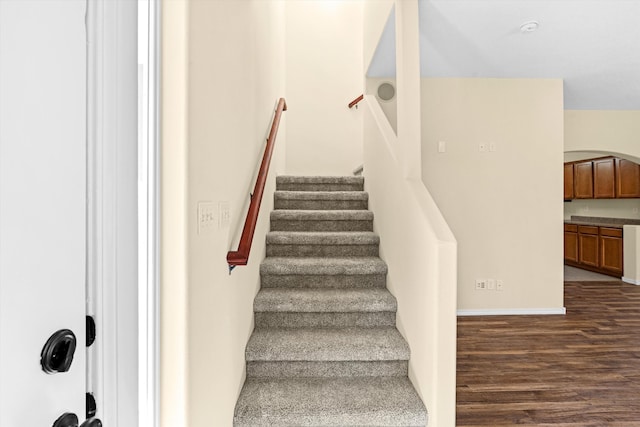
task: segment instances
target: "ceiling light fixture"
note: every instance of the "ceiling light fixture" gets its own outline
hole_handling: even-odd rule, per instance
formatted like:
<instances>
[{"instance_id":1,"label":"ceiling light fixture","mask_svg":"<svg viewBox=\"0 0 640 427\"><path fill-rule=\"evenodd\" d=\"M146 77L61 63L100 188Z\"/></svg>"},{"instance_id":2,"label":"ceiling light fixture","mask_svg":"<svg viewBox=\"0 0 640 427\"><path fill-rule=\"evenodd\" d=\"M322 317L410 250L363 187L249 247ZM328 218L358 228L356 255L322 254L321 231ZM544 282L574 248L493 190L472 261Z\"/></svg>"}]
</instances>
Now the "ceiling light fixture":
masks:
<instances>
[{"instance_id":1,"label":"ceiling light fixture","mask_svg":"<svg viewBox=\"0 0 640 427\"><path fill-rule=\"evenodd\" d=\"M540 24L536 21L529 21L524 23L520 26L520 28L521 32L525 34L527 33L531 33L537 30Z\"/></svg>"}]
</instances>

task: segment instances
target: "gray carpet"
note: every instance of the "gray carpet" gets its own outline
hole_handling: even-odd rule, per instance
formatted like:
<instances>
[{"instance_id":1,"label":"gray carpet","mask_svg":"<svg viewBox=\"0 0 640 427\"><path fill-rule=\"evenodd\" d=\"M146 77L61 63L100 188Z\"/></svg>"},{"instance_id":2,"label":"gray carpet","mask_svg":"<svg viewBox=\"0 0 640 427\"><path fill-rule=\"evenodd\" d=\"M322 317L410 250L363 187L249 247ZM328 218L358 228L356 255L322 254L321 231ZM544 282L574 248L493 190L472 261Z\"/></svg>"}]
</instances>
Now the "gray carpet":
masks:
<instances>
[{"instance_id":1,"label":"gray carpet","mask_svg":"<svg viewBox=\"0 0 640 427\"><path fill-rule=\"evenodd\" d=\"M261 288L254 302L255 328L246 348L247 378L236 405L234 426L426 426L427 410L407 377L410 348L395 326L396 301L386 288L387 266L378 253L379 237L373 233L373 213L368 210L368 195L363 190L363 177L282 177L277 177L277 189L274 196L275 210L271 214L271 231L266 237L267 255L261 266Z\"/></svg>"}]
</instances>

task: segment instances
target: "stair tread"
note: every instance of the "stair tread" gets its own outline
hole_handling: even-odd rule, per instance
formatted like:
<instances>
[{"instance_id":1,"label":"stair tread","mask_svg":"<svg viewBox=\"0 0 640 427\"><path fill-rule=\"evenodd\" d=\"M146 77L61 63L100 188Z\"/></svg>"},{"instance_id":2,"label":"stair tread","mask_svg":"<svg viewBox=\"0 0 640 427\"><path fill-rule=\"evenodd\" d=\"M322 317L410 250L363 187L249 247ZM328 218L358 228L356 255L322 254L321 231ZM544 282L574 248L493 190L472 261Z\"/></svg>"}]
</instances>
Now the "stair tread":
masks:
<instances>
[{"instance_id":1,"label":"stair tread","mask_svg":"<svg viewBox=\"0 0 640 427\"><path fill-rule=\"evenodd\" d=\"M315 184L320 183L324 184L331 183L364 183L364 177L360 176L297 176L281 175L276 177L276 183L310 183Z\"/></svg>"},{"instance_id":2,"label":"stair tread","mask_svg":"<svg viewBox=\"0 0 640 427\"><path fill-rule=\"evenodd\" d=\"M272 231L266 234L266 244L300 244L323 245L348 245L379 244L379 236L373 232L363 231L356 231L350 232L346 231L340 232L312 232L290 231Z\"/></svg>"},{"instance_id":3,"label":"stair tread","mask_svg":"<svg viewBox=\"0 0 640 427\"><path fill-rule=\"evenodd\" d=\"M366 425L387 426L425 426L427 422L427 410L407 377L361 377L359 378L247 378L237 403L234 418L234 425L270 426L274 425L285 426L362 426Z\"/></svg>"},{"instance_id":4,"label":"stair tread","mask_svg":"<svg viewBox=\"0 0 640 427\"><path fill-rule=\"evenodd\" d=\"M301 191L281 190L277 190L274 194L275 199L309 200L325 200L329 201L340 200L368 200L368 193L361 191Z\"/></svg>"},{"instance_id":5,"label":"stair tread","mask_svg":"<svg viewBox=\"0 0 640 427\"><path fill-rule=\"evenodd\" d=\"M324 220L329 221L352 220L373 220L373 212L366 210L301 210L279 209L271 212L270 220Z\"/></svg>"},{"instance_id":6,"label":"stair tread","mask_svg":"<svg viewBox=\"0 0 640 427\"><path fill-rule=\"evenodd\" d=\"M261 263L260 270L261 274L282 275L298 274L311 275L347 275L370 274L387 274L387 266L385 262L378 257L324 258L311 257L307 258L285 257L268 257Z\"/></svg>"},{"instance_id":7,"label":"stair tread","mask_svg":"<svg viewBox=\"0 0 640 427\"><path fill-rule=\"evenodd\" d=\"M408 345L396 328L391 327L359 328L333 328L255 329L249 340L246 350L246 361L364 361L387 360L408 360L410 353Z\"/></svg>"},{"instance_id":8,"label":"stair tread","mask_svg":"<svg viewBox=\"0 0 640 427\"><path fill-rule=\"evenodd\" d=\"M254 312L298 312L321 313L356 312L365 312L396 311L397 306L396 301L392 294L385 288L353 289L325 289L303 288L263 288L258 293L254 301Z\"/></svg>"}]
</instances>

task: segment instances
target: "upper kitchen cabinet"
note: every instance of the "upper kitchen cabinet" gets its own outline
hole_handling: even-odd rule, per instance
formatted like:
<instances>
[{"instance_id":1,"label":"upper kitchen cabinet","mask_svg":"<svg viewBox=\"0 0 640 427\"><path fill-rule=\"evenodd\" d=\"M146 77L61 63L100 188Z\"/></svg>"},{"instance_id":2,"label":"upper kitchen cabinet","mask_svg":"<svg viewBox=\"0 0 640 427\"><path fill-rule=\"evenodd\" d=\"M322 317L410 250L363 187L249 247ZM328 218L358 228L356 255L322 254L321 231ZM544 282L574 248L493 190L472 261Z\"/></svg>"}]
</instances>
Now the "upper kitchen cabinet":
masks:
<instances>
[{"instance_id":1,"label":"upper kitchen cabinet","mask_svg":"<svg viewBox=\"0 0 640 427\"><path fill-rule=\"evenodd\" d=\"M640 165L625 159L616 159L616 183L617 197L622 198L640 198Z\"/></svg>"},{"instance_id":2,"label":"upper kitchen cabinet","mask_svg":"<svg viewBox=\"0 0 640 427\"><path fill-rule=\"evenodd\" d=\"M593 160L593 178L594 182L593 187L593 197L597 199L600 198L616 198L616 184L615 180L616 176L615 171L615 158L606 158L602 159Z\"/></svg>"},{"instance_id":3,"label":"upper kitchen cabinet","mask_svg":"<svg viewBox=\"0 0 640 427\"><path fill-rule=\"evenodd\" d=\"M593 198L593 161L582 161L574 164L574 198L579 199L586 199Z\"/></svg>"},{"instance_id":4,"label":"upper kitchen cabinet","mask_svg":"<svg viewBox=\"0 0 640 427\"><path fill-rule=\"evenodd\" d=\"M569 200L574 198L574 165L571 163L564 163L564 199Z\"/></svg>"},{"instance_id":5,"label":"upper kitchen cabinet","mask_svg":"<svg viewBox=\"0 0 640 427\"><path fill-rule=\"evenodd\" d=\"M628 160L612 157L601 158L565 163L564 168L564 200L579 199L585 199L640 198L640 165Z\"/></svg>"}]
</instances>

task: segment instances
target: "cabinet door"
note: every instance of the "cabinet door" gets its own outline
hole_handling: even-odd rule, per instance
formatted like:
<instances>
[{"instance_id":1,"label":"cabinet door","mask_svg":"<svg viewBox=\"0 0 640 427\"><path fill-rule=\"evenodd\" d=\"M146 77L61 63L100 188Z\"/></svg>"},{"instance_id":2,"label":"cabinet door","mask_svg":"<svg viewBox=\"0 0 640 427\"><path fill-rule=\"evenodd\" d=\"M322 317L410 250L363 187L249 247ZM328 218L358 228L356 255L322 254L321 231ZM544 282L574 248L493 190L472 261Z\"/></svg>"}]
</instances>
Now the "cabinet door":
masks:
<instances>
[{"instance_id":1,"label":"cabinet door","mask_svg":"<svg viewBox=\"0 0 640 427\"><path fill-rule=\"evenodd\" d=\"M574 165L569 163L564 165L564 200L570 200L574 198Z\"/></svg>"},{"instance_id":2,"label":"cabinet door","mask_svg":"<svg viewBox=\"0 0 640 427\"><path fill-rule=\"evenodd\" d=\"M586 162L583 162L574 164L574 196L578 199L593 198L593 164L590 160Z\"/></svg>"},{"instance_id":3,"label":"cabinet door","mask_svg":"<svg viewBox=\"0 0 640 427\"><path fill-rule=\"evenodd\" d=\"M640 198L640 165L625 159L616 159L616 170L617 198Z\"/></svg>"},{"instance_id":4,"label":"cabinet door","mask_svg":"<svg viewBox=\"0 0 640 427\"><path fill-rule=\"evenodd\" d=\"M579 262L578 253L578 234L574 232L570 232L564 231L564 257L565 261L577 263Z\"/></svg>"},{"instance_id":5,"label":"cabinet door","mask_svg":"<svg viewBox=\"0 0 640 427\"><path fill-rule=\"evenodd\" d=\"M594 267L600 267L599 258L599 242L598 227L594 227L580 226L578 238L579 242L579 262L582 264ZM591 232L595 229L595 233Z\"/></svg>"},{"instance_id":6,"label":"cabinet door","mask_svg":"<svg viewBox=\"0 0 640 427\"><path fill-rule=\"evenodd\" d=\"M606 158L608 159L593 160L593 176L594 186L593 190L594 194L594 198L615 198L616 194L615 169L615 158Z\"/></svg>"},{"instance_id":7,"label":"cabinet door","mask_svg":"<svg viewBox=\"0 0 640 427\"><path fill-rule=\"evenodd\" d=\"M600 229L600 239L599 243L600 247L600 267L605 270L621 275L623 271L623 246L622 229L602 227Z\"/></svg>"}]
</instances>

